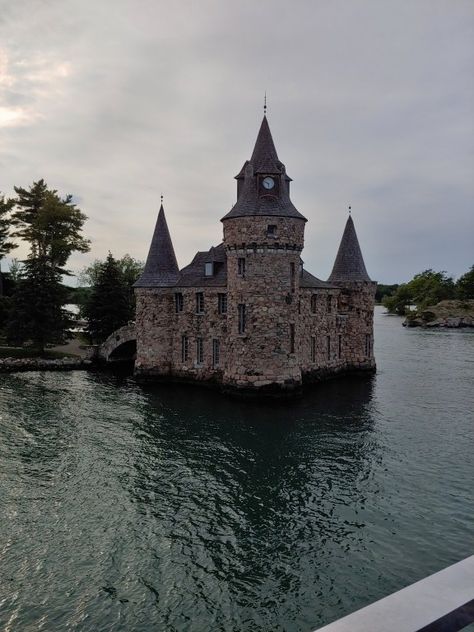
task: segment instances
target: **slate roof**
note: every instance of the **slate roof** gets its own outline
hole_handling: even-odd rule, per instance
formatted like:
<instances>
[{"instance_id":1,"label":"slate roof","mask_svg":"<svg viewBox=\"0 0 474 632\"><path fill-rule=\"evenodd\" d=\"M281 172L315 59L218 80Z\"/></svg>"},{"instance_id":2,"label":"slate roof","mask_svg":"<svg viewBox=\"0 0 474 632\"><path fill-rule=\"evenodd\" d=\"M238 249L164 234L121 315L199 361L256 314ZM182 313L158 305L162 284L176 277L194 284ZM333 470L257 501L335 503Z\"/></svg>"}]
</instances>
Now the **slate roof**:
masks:
<instances>
[{"instance_id":1,"label":"slate roof","mask_svg":"<svg viewBox=\"0 0 474 632\"><path fill-rule=\"evenodd\" d=\"M227 257L223 242L216 247L212 247L209 251L197 253L190 264L182 269L179 274L179 277L175 285L182 287L200 287L227 286ZM214 262L214 276L205 276L205 263Z\"/></svg>"},{"instance_id":2,"label":"slate roof","mask_svg":"<svg viewBox=\"0 0 474 632\"><path fill-rule=\"evenodd\" d=\"M255 216L269 216L292 217L306 221L305 217L296 209L290 199L287 184L292 179L286 174L284 164L279 160L270 130L266 116L264 116L261 125L250 161L246 161L242 169L236 177L239 181L244 179L243 186L237 201L230 211L222 218L223 220L236 217ZM259 195L257 174L270 174L280 181L280 190L279 195Z\"/></svg>"},{"instance_id":3,"label":"slate roof","mask_svg":"<svg viewBox=\"0 0 474 632\"><path fill-rule=\"evenodd\" d=\"M337 287L319 279L307 271L303 269L302 276L300 280L300 287L305 288L330 289L339 289Z\"/></svg>"},{"instance_id":4,"label":"slate roof","mask_svg":"<svg viewBox=\"0 0 474 632\"><path fill-rule=\"evenodd\" d=\"M329 282L356 281L369 281L371 280L367 272L355 229L354 223L351 216L348 217L344 231L332 271L328 279Z\"/></svg>"},{"instance_id":5,"label":"slate roof","mask_svg":"<svg viewBox=\"0 0 474 632\"><path fill-rule=\"evenodd\" d=\"M175 254L165 216L163 205L161 205L159 211L152 240L143 273L135 283L133 287L170 287L176 284L179 274L179 270Z\"/></svg>"}]
</instances>

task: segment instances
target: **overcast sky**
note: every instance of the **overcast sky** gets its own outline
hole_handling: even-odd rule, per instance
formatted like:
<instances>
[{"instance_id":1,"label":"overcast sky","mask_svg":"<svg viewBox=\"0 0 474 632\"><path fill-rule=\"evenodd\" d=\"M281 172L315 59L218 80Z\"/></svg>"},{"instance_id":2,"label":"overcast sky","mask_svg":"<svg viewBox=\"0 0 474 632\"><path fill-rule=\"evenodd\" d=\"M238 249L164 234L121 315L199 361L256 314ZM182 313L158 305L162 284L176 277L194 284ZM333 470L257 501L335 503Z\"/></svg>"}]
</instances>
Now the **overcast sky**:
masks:
<instances>
[{"instance_id":1,"label":"overcast sky","mask_svg":"<svg viewBox=\"0 0 474 632\"><path fill-rule=\"evenodd\" d=\"M76 271L111 250L116 257L127 252L141 260L146 257L162 193L168 222L180 267L186 265L197 250L206 250L222 240L221 218L236 200L235 176L251 153L261 120L264 90L268 95L268 118L279 156L293 180L291 199L308 220L303 258L309 271L324 280L330 273L350 205L369 274L381 283L403 281L429 266L458 276L474 263L474 2L470 0L251 0L203 0L174 2L153 0L0 0L0 191L11 195L14 185L27 186L41 177L62 193L72 193L88 219L84 231L92 241L91 253L71 257L70 267ZM26 249L15 251L21 259Z\"/></svg>"}]
</instances>

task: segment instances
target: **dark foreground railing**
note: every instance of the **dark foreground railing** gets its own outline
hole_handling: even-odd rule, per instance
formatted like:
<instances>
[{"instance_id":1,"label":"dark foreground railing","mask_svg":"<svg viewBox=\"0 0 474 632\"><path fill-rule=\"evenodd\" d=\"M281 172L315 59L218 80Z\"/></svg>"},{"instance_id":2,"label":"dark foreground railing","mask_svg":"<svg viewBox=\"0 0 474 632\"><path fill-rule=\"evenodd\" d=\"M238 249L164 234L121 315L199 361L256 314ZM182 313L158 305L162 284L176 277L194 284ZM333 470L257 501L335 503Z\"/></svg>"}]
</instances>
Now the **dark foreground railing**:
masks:
<instances>
[{"instance_id":1,"label":"dark foreground railing","mask_svg":"<svg viewBox=\"0 0 474 632\"><path fill-rule=\"evenodd\" d=\"M443 570L413 584L318 630L318 632L458 632L474 621L474 555Z\"/></svg>"}]
</instances>

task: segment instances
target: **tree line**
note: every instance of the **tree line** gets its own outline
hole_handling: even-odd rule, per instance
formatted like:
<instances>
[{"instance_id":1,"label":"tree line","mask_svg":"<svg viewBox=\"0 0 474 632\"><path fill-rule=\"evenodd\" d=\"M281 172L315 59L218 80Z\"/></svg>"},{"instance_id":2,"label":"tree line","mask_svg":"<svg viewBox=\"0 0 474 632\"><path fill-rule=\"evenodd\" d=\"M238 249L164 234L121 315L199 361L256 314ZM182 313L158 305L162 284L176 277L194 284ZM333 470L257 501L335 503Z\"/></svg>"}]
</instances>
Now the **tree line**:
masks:
<instances>
[{"instance_id":1,"label":"tree line","mask_svg":"<svg viewBox=\"0 0 474 632\"><path fill-rule=\"evenodd\" d=\"M134 317L133 283L141 272L142 264L127 255L116 261L110 252L105 261L96 261L82 271L81 278L87 285L82 288L70 288L62 280L73 275L66 265L73 252L87 253L90 249L90 240L83 235L83 227L88 217L74 204L72 195L61 196L56 189L50 189L42 178L28 188L14 187L15 196L9 199L0 194L0 329L7 344L17 346L28 345L42 354L48 345L65 343L75 324L73 313L64 306L75 301L80 305L80 314L87 319L87 331L90 341L100 343L115 329ZM18 247L19 239L29 245L27 258L20 262L14 260L7 277L1 274L1 260Z\"/></svg>"},{"instance_id":2,"label":"tree line","mask_svg":"<svg viewBox=\"0 0 474 632\"><path fill-rule=\"evenodd\" d=\"M416 275L408 282L397 286L393 293L383 296L382 303L390 313L405 315L410 306L415 305L418 311L434 305L444 300L451 300L456 299L462 301L474 299L474 264L466 273L459 277L456 281L444 271L438 272L428 269Z\"/></svg>"}]
</instances>

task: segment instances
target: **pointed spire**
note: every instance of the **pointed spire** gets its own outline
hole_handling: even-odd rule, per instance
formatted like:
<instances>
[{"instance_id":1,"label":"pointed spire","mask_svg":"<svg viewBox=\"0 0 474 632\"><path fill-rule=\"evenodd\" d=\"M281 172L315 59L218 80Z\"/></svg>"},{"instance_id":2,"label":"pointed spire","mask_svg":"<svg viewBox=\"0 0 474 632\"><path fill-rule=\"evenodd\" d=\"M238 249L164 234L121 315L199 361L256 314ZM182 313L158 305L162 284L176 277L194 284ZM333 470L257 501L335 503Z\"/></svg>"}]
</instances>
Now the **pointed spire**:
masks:
<instances>
[{"instance_id":1,"label":"pointed spire","mask_svg":"<svg viewBox=\"0 0 474 632\"><path fill-rule=\"evenodd\" d=\"M264 115L256 141L255 146L250 161L252 163L255 173L280 173L282 165L278 158L277 152L274 144L266 115Z\"/></svg>"},{"instance_id":2,"label":"pointed spire","mask_svg":"<svg viewBox=\"0 0 474 632\"><path fill-rule=\"evenodd\" d=\"M327 281L331 282L360 281L370 281L365 265L355 229L354 223L351 215L349 215L341 241L332 272Z\"/></svg>"},{"instance_id":3,"label":"pointed spire","mask_svg":"<svg viewBox=\"0 0 474 632\"><path fill-rule=\"evenodd\" d=\"M171 238L167 224L164 211L163 204L161 204L151 244L143 273L135 284L135 287L169 287L175 285L179 276L179 270Z\"/></svg>"}]
</instances>

